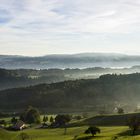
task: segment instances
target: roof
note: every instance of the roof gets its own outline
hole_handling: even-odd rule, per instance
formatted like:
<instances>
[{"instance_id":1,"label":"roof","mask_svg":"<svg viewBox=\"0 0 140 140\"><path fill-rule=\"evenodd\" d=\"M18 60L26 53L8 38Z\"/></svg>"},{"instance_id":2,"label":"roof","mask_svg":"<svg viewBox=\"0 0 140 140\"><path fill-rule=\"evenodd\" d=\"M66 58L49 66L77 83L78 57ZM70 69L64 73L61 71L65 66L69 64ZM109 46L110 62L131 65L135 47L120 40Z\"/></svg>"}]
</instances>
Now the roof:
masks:
<instances>
[{"instance_id":1,"label":"roof","mask_svg":"<svg viewBox=\"0 0 140 140\"><path fill-rule=\"evenodd\" d=\"M13 127L18 128L22 127L22 126L26 124L22 121L20 120L19 119Z\"/></svg>"}]
</instances>

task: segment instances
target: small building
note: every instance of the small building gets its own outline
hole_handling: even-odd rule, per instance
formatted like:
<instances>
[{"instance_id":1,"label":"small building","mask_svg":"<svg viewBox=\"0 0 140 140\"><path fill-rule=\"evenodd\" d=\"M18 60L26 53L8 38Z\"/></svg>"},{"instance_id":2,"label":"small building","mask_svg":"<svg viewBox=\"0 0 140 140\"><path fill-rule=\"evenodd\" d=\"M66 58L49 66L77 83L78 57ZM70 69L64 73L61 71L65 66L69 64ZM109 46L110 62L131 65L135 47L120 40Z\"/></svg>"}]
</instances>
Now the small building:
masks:
<instances>
[{"instance_id":1,"label":"small building","mask_svg":"<svg viewBox=\"0 0 140 140\"><path fill-rule=\"evenodd\" d=\"M26 128L26 125L23 121L19 120L12 126L12 129L17 130L22 130Z\"/></svg>"},{"instance_id":2,"label":"small building","mask_svg":"<svg viewBox=\"0 0 140 140\"><path fill-rule=\"evenodd\" d=\"M48 128L49 127L48 124L44 123L43 123L41 127L42 128Z\"/></svg>"}]
</instances>

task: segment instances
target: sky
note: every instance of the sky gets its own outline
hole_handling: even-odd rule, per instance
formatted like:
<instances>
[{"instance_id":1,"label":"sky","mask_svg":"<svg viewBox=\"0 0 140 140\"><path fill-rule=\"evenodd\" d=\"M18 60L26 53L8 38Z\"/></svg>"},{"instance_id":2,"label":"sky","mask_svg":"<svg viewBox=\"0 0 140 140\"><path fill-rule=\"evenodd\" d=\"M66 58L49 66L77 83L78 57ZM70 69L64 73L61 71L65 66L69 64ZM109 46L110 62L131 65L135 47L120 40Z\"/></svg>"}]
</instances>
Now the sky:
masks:
<instances>
[{"instance_id":1,"label":"sky","mask_svg":"<svg viewBox=\"0 0 140 140\"><path fill-rule=\"evenodd\" d=\"M75 53L96 52L110 52L130 54L135 54L140 55L140 0L0 0L0 54L16 55L37 56L51 54L71 54Z\"/></svg>"}]
</instances>

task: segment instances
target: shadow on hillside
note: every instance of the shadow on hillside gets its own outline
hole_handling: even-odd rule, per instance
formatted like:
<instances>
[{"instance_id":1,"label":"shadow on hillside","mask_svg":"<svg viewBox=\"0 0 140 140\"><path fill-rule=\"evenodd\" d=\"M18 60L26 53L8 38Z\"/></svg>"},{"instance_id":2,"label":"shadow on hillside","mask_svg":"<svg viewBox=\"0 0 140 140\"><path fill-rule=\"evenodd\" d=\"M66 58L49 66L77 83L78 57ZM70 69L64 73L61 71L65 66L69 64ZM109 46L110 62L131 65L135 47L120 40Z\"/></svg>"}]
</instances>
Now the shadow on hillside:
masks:
<instances>
[{"instance_id":1,"label":"shadow on hillside","mask_svg":"<svg viewBox=\"0 0 140 140\"><path fill-rule=\"evenodd\" d=\"M132 136L132 130L129 130L122 132L117 135L121 136ZM140 130L137 130L135 133L135 135L140 135Z\"/></svg>"},{"instance_id":2,"label":"shadow on hillside","mask_svg":"<svg viewBox=\"0 0 140 140\"><path fill-rule=\"evenodd\" d=\"M90 140L96 138L101 138L103 136L93 136L95 137L91 136L86 136L84 137L83 137L75 139L73 140Z\"/></svg>"}]
</instances>

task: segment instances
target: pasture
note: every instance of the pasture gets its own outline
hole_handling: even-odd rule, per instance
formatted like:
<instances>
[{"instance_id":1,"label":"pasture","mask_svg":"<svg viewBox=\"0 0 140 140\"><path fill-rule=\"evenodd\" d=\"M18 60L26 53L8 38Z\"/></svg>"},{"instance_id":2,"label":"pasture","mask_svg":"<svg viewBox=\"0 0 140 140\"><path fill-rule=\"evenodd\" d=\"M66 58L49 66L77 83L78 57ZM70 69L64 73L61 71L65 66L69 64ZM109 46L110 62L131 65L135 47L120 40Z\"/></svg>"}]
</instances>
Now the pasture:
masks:
<instances>
[{"instance_id":1,"label":"pasture","mask_svg":"<svg viewBox=\"0 0 140 140\"><path fill-rule=\"evenodd\" d=\"M88 126L82 126L80 127L75 127L69 128L67 129L67 133L68 134L64 135L64 130L63 128L51 129L35 129L33 128L21 131L15 131L17 132L9 131L8 131L0 129L0 140L140 140L140 135L131 136L131 134L128 130L130 129L126 126L106 127L100 127L101 131L101 133L96 135L97 136L93 137L90 135L88 135L84 134L85 128L86 130ZM20 136L23 134L26 134L30 137L24 139Z\"/></svg>"}]
</instances>

